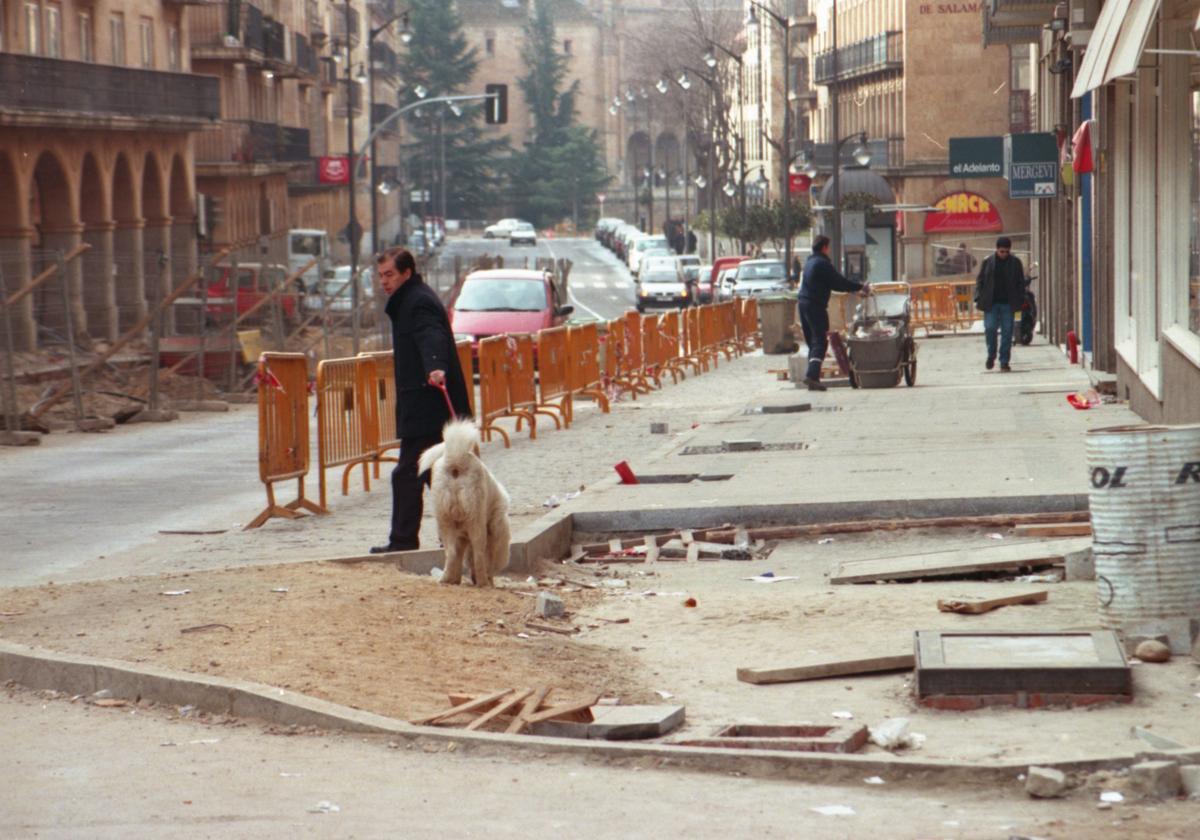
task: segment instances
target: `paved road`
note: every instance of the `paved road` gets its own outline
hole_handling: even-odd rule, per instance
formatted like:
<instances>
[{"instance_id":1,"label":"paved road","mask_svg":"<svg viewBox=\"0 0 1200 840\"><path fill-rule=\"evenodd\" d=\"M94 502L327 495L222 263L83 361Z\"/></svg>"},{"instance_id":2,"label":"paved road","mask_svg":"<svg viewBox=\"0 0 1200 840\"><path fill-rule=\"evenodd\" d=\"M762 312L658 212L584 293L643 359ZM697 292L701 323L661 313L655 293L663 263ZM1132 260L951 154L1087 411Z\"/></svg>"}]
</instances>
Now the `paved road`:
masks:
<instances>
[{"instance_id":1,"label":"paved road","mask_svg":"<svg viewBox=\"0 0 1200 840\"><path fill-rule=\"evenodd\" d=\"M627 268L608 251L590 238L539 239L537 248L509 246L507 240L487 240L480 238L462 238L449 241L444 253L469 258L489 254L497 254L504 257L508 266L528 257L531 263L535 257L567 258L573 262L569 286L570 301L576 307L575 318L608 320L619 316L634 306L634 285Z\"/></svg>"},{"instance_id":2,"label":"paved road","mask_svg":"<svg viewBox=\"0 0 1200 840\"><path fill-rule=\"evenodd\" d=\"M159 530L237 528L266 503L257 475L257 414L254 406L235 406L229 414L187 414L181 421L159 425L125 426L103 435L53 434L38 448L0 450L0 585L23 585L90 575L99 558L154 543ZM447 252L467 256L498 252L509 258L531 255L566 257L574 262L570 293L579 317L614 318L632 305L633 287L628 273L612 255L590 239L544 240L536 248L511 249L506 242L469 239L451 242Z\"/></svg>"}]
</instances>

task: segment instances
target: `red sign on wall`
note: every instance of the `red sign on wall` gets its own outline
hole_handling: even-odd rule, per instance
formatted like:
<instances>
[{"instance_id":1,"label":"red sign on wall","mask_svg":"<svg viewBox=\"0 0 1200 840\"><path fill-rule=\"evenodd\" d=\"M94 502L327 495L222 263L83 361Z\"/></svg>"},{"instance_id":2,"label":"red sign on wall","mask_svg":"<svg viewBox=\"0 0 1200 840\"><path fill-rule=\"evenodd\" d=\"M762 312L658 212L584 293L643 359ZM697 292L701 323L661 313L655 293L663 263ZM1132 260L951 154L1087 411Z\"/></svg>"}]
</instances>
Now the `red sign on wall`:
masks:
<instances>
[{"instance_id":1,"label":"red sign on wall","mask_svg":"<svg viewBox=\"0 0 1200 840\"><path fill-rule=\"evenodd\" d=\"M318 164L319 168L318 177L319 182L325 184L348 184L350 176L349 164L347 156L328 156L319 158Z\"/></svg>"},{"instance_id":2,"label":"red sign on wall","mask_svg":"<svg viewBox=\"0 0 1200 840\"><path fill-rule=\"evenodd\" d=\"M807 174L801 173L789 173L789 190L791 194L803 194L808 192L812 185L812 180Z\"/></svg>"},{"instance_id":3,"label":"red sign on wall","mask_svg":"<svg viewBox=\"0 0 1200 840\"><path fill-rule=\"evenodd\" d=\"M999 213L989 201L976 193L968 192L959 192L948 195L937 201L935 205L940 212L930 212L925 215L924 233L995 232L1003 230L1002 220Z\"/></svg>"}]
</instances>

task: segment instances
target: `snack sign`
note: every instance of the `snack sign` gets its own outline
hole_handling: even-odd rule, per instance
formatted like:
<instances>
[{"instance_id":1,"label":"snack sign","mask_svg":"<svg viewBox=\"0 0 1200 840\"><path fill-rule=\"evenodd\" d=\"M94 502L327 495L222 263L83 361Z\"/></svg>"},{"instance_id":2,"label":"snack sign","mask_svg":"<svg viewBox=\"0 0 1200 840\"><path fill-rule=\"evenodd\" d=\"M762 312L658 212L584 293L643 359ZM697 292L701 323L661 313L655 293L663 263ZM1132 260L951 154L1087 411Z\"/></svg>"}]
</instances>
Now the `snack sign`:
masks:
<instances>
[{"instance_id":1,"label":"snack sign","mask_svg":"<svg viewBox=\"0 0 1200 840\"><path fill-rule=\"evenodd\" d=\"M992 203L977 193L963 191L946 195L935 203L938 212L926 213L924 228L925 233L978 232L994 232L1003 230L1003 226L1001 216Z\"/></svg>"}]
</instances>

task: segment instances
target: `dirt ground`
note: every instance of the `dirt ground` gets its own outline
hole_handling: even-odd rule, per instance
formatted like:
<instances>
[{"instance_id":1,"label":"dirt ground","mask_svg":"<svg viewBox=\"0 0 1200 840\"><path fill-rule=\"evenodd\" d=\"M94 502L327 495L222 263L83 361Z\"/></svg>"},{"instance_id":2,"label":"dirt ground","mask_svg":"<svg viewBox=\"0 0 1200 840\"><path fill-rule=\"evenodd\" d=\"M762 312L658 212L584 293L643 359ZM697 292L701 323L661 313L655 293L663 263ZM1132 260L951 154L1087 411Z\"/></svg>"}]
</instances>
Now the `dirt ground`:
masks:
<instances>
[{"instance_id":1,"label":"dirt ground","mask_svg":"<svg viewBox=\"0 0 1200 840\"><path fill-rule=\"evenodd\" d=\"M404 574L387 564L352 565L310 563L8 590L0 594L0 637L59 651L124 660L188 672L254 680L400 719L417 718L446 708L448 690L482 693L505 688L553 686L551 699L576 700L591 694L621 697L625 703L658 699L640 687L642 667L633 655L575 643L562 635L525 628L526 620L549 625L570 623L534 617L534 584L509 581L495 590L440 586L431 578ZM566 602L572 618L583 622L602 597L592 591L560 586L555 589Z\"/></svg>"}]
</instances>

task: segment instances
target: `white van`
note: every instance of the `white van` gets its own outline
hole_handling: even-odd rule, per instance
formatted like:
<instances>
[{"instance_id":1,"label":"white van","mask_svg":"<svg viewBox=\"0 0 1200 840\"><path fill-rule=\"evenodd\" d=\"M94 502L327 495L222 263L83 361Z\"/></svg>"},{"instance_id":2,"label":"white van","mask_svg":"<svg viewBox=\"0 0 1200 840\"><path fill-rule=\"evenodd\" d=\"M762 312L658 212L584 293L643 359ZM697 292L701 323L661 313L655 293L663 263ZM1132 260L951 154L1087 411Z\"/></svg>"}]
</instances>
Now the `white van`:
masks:
<instances>
[{"instance_id":1,"label":"white van","mask_svg":"<svg viewBox=\"0 0 1200 840\"><path fill-rule=\"evenodd\" d=\"M323 267L327 264L329 257L329 245L327 232L319 229L290 229L288 237L288 264L290 273L294 273L302 268L313 258L317 258L317 263L305 271L301 277L306 291L312 292L317 286L321 278Z\"/></svg>"}]
</instances>

